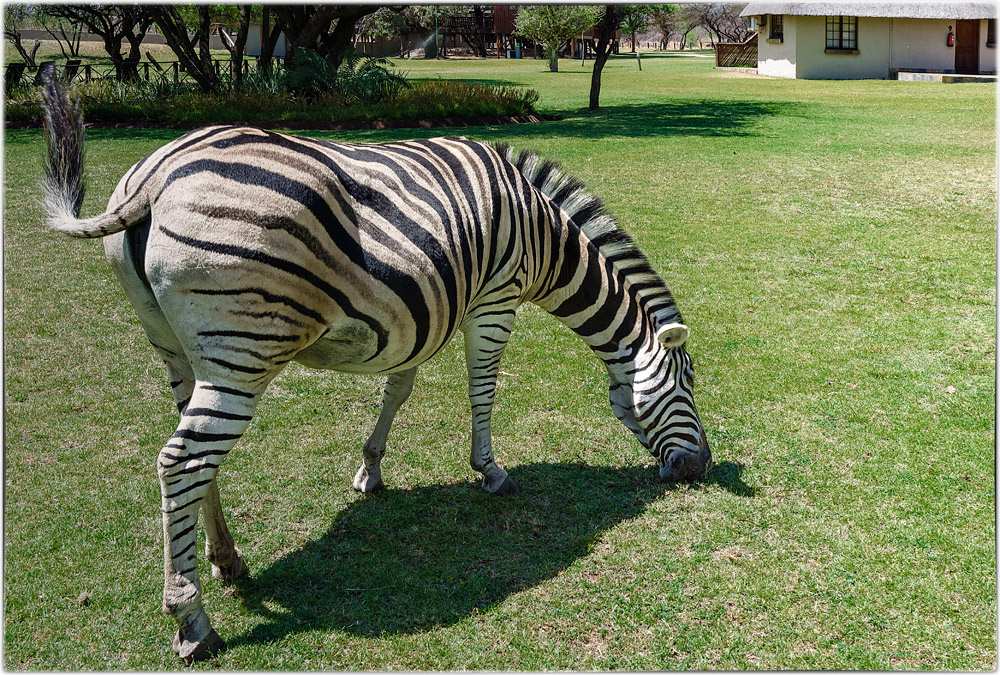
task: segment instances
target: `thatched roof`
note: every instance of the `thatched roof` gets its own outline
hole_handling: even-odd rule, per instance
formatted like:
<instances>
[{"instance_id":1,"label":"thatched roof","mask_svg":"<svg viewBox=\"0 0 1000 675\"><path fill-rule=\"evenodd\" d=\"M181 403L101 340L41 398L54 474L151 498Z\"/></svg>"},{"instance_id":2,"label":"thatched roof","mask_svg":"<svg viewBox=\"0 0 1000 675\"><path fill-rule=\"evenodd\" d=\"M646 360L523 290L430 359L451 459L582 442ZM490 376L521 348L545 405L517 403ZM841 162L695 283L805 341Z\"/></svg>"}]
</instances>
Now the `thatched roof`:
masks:
<instances>
[{"instance_id":1,"label":"thatched roof","mask_svg":"<svg viewBox=\"0 0 1000 675\"><path fill-rule=\"evenodd\" d=\"M742 12L741 16L772 14L815 16L832 16L839 15L865 17L939 19L955 20L964 19L997 19L997 5L993 3L951 3L947 2L931 3L886 3L872 2L866 3L806 2L788 3L766 2L750 2Z\"/></svg>"}]
</instances>

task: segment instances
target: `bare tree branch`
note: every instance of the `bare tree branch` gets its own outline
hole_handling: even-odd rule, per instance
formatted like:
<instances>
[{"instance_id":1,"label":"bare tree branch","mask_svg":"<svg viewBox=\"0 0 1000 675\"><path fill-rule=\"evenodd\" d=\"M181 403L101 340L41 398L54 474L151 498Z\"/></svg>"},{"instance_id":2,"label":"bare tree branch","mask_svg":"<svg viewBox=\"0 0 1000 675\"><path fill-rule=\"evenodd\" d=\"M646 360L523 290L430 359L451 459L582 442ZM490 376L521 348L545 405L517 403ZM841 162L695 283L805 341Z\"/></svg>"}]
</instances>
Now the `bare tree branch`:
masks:
<instances>
[{"instance_id":1,"label":"bare tree branch","mask_svg":"<svg viewBox=\"0 0 1000 675\"><path fill-rule=\"evenodd\" d=\"M138 77L137 65L141 57L141 44L147 30L153 19L145 8L135 5L51 5L46 8L47 13L85 27L88 31L101 37L106 51L115 67L116 77L120 80L134 79ZM127 41L129 45L128 56L122 57L122 45Z\"/></svg>"},{"instance_id":2,"label":"bare tree branch","mask_svg":"<svg viewBox=\"0 0 1000 675\"><path fill-rule=\"evenodd\" d=\"M203 91L214 92L219 91L219 82L211 63L211 56L208 47L208 33L210 24L207 6L199 6L199 29L192 38L185 22L174 6L162 5L160 6L148 6L148 10L159 28L162 35L177 57L183 69L193 78ZM201 54L196 52L194 44L198 44Z\"/></svg>"}]
</instances>

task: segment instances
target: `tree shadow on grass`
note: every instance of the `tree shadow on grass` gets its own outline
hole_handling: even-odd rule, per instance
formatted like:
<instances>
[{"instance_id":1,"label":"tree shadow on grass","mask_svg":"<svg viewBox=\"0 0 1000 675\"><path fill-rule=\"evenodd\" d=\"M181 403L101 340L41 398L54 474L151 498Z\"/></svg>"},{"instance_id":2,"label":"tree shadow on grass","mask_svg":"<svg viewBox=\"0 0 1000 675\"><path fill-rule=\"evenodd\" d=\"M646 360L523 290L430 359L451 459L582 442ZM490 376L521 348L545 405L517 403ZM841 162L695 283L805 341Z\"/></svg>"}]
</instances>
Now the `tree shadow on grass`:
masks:
<instances>
[{"instance_id":1,"label":"tree shadow on grass","mask_svg":"<svg viewBox=\"0 0 1000 675\"><path fill-rule=\"evenodd\" d=\"M806 110L803 104L744 100L685 100L655 103L627 104L603 106L597 111L582 110L558 121L505 126L499 130L503 136L529 138L534 135L552 135L552 127L558 125L558 135L594 139L611 136L633 137L699 136L749 137L761 135L756 124L765 118L775 116L806 116Z\"/></svg>"},{"instance_id":2,"label":"tree shadow on grass","mask_svg":"<svg viewBox=\"0 0 1000 675\"><path fill-rule=\"evenodd\" d=\"M420 138L469 134L481 139L493 138L529 144L532 138L553 136L598 139L609 137L646 138L680 136L697 137L754 137L762 134L758 124L763 119L775 116L808 117L810 106L794 103L745 100L674 100L654 103L609 105L593 112L586 109L561 113L561 119L527 124L509 124L501 125L351 132L358 135L371 135L373 141L394 139L399 137ZM90 129L87 136L94 140L114 140L127 135L130 140L169 141L186 132L178 129L140 129ZM343 132L306 131L295 132L305 135L336 139ZM30 131L28 138L35 139L38 131Z\"/></svg>"},{"instance_id":3,"label":"tree shadow on grass","mask_svg":"<svg viewBox=\"0 0 1000 675\"><path fill-rule=\"evenodd\" d=\"M267 618L267 622L229 640L230 645L270 643L292 633L313 630L336 630L364 636L421 632L453 623L554 576L588 553L591 544L606 530L642 513L650 503L677 488L657 482L655 470L647 467L612 468L562 463L534 463L513 468L509 473L524 488L516 495L500 498L483 493L477 483L467 482L434 485L402 490L391 489L357 500L337 516L326 534L282 558L254 576L236 582L245 606ZM739 479L740 467L727 462L713 468L704 481L745 497L754 493Z\"/></svg>"}]
</instances>

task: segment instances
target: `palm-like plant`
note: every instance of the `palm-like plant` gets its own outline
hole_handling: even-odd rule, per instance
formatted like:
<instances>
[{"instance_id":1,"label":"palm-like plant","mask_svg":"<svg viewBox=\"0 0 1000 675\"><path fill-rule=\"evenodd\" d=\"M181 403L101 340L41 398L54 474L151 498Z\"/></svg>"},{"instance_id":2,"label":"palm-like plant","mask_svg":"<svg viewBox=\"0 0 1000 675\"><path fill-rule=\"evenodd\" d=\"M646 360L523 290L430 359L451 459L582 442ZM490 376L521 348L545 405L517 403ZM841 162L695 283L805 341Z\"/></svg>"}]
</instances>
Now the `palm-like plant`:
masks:
<instances>
[{"instance_id":1,"label":"palm-like plant","mask_svg":"<svg viewBox=\"0 0 1000 675\"><path fill-rule=\"evenodd\" d=\"M351 49L344 53L336 73L336 88L345 98L347 102L356 99L368 102L375 102L393 99L400 90L407 87L408 83L403 75L393 71L391 62L384 58L365 56Z\"/></svg>"},{"instance_id":2,"label":"palm-like plant","mask_svg":"<svg viewBox=\"0 0 1000 675\"><path fill-rule=\"evenodd\" d=\"M342 56L336 68L314 50L297 50L292 65L284 74L287 89L297 95L313 97L323 93L333 92L341 95L346 105L355 101L376 102L392 98L408 84L402 75L392 70L392 65L386 58L365 56L352 49L348 49Z\"/></svg>"}]
</instances>

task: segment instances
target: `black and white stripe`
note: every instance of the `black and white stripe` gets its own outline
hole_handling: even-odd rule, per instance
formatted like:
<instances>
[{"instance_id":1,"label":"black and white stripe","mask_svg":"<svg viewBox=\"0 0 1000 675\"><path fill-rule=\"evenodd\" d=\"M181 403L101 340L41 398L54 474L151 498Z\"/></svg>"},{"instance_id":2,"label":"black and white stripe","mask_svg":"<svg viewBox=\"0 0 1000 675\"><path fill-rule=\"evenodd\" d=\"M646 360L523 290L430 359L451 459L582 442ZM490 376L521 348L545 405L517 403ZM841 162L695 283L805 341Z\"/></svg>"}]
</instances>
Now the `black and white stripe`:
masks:
<instances>
[{"instance_id":1,"label":"black and white stripe","mask_svg":"<svg viewBox=\"0 0 1000 675\"><path fill-rule=\"evenodd\" d=\"M388 375L380 417L363 450L363 462L353 482L356 489L369 492L382 486L380 463L394 415L412 390L416 368L440 350L460 329L464 335L473 416L471 462L489 492L506 493L518 488L492 457L490 422L499 364L519 305L530 300L553 314L583 338L608 367L612 410L657 459L663 479L692 479L706 472L711 456L692 399L693 367L683 345L689 333L666 286L596 198L537 155L455 137L380 144L334 143L249 128L219 126L196 130L162 147L132 167L120 181L103 215L78 219L83 143L78 120L55 78L48 77L45 98L52 152L46 194L50 225L74 236L104 236L105 250L152 343L166 364L181 420L158 456L165 538L164 609L179 621L175 650L187 660L204 657L223 647L201 606L194 541L199 511L204 513L214 577L233 578L245 569L223 517L214 478L221 462L243 434L268 383L293 359L312 367Z\"/></svg>"}]
</instances>

